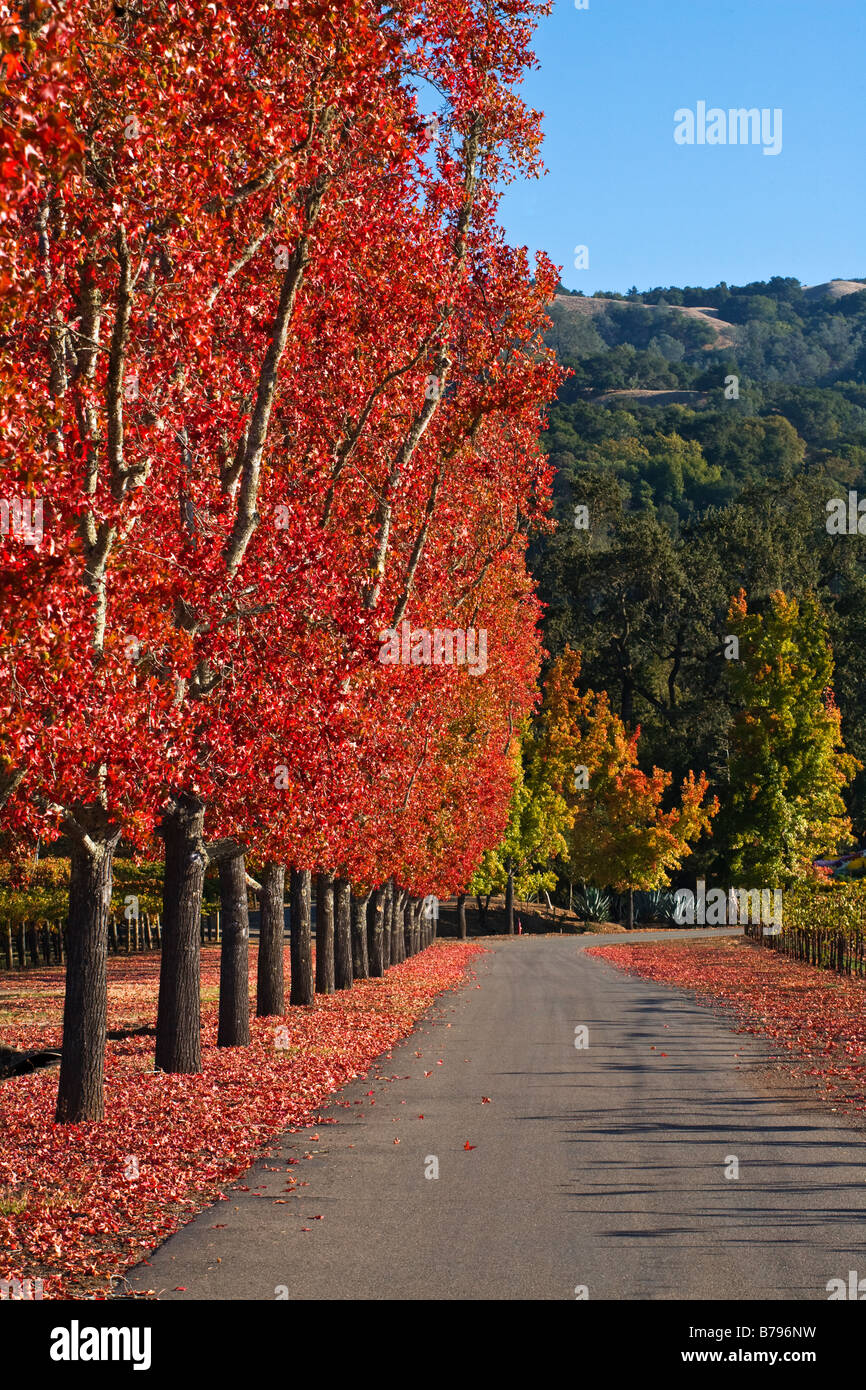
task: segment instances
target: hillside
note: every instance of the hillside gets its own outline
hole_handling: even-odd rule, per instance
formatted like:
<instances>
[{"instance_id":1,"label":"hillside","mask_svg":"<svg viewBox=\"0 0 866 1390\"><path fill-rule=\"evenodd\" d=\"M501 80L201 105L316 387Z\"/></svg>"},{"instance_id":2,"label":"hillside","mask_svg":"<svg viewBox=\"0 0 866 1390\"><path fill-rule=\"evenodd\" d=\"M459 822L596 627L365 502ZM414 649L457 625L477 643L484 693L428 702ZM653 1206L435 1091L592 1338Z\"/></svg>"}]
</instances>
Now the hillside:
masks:
<instances>
[{"instance_id":1,"label":"hillside","mask_svg":"<svg viewBox=\"0 0 866 1390\"><path fill-rule=\"evenodd\" d=\"M847 746L866 764L866 535L829 535L827 502L853 491L866 499L866 286L855 280L832 280L810 287L780 277L742 287L671 287L623 297L557 294L548 339L570 372L551 411L543 445L556 467L554 504L559 530L534 542L531 560L546 607L545 645L555 655L567 644L583 652L587 685L607 691L626 722L640 725L647 764L672 767L677 777L700 765L723 790L732 710L722 655L729 603L742 587L760 610L776 589L801 599L815 593L827 616L836 662L835 691ZM866 774L861 772L849 797L856 824L866 830ZM575 504L589 506L590 529L575 529Z\"/></svg>"},{"instance_id":2,"label":"hillside","mask_svg":"<svg viewBox=\"0 0 866 1390\"><path fill-rule=\"evenodd\" d=\"M721 320L717 310L711 306L695 306L671 305L671 310L707 324L713 333L713 339L702 346L706 349L731 346L736 332L734 325ZM557 294L554 301L554 307L567 314L576 313L592 317L598 314L615 312L620 301L603 297L582 297L575 295ZM648 305L648 309L654 314L663 316L667 310L657 305Z\"/></svg>"},{"instance_id":3,"label":"hillside","mask_svg":"<svg viewBox=\"0 0 866 1390\"><path fill-rule=\"evenodd\" d=\"M591 298L559 289L549 310L553 326L547 338L588 390L661 389L705 389L729 373L754 383L823 386L843 382L866 383L866 282L835 279L808 288L788 276L742 286L668 287L624 295L598 294Z\"/></svg>"},{"instance_id":4,"label":"hillside","mask_svg":"<svg viewBox=\"0 0 866 1390\"><path fill-rule=\"evenodd\" d=\"M838 279L812 286L804 287L803 293L806 298L818 300L825 298L839 299L853 293L863 292L864 283L860 281Z\"/></svg>"}]
</instances>

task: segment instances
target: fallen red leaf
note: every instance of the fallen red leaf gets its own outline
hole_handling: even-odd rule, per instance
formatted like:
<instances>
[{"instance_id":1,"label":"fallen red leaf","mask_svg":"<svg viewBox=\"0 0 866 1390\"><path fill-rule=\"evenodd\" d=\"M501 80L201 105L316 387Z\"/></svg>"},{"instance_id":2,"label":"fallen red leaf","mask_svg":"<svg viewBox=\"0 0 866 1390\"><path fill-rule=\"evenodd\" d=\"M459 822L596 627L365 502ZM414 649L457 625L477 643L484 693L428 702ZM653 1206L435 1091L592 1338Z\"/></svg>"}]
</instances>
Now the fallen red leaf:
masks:
<instances>
[{"instance_id":1,"label":"fallen red leaf","mask_svg":"<svg viewBox=\"0 0 866 1390\"><path fill-rule=\"evenodd\" d=\"M153 1038L144 1035L109 1041L106 1051L106 1119L99 1125L75 1127L55 1125L56 1072L10 1079L0 1087L0 1189L10 1186L28 1198L23 1211L0 1209L0 1277L38 1262L46 1297L90 1298L108 1289L110 1278L137 1264L199 1210L227 1197L227 1184L241 1196L244 1175L282 1132L324 1122L319 1114L324 1099L349 1082L364 1077L377 1058L408 1035L438 994L459 984L479 947L454 941L411 959L379 981L358 981L345 996L319 996L315 1010L288 1014L299 1051L290 1057L273 1047L273 1021L251 1019L251 1045L241 1049L216 1048L220 947L204 947L201 954L202 1016L202 1072L197 1075L168 1075L152 1072ZM16 1047L56 1047L62 1038L62 968L50 967L28 972L26 994L18 981L0 975L0 1005L4 1012L4 1042ZM109 1029L154 1024L160 956L113 957L108 964ZM141 1173L135 1184L118 1180L118 1155L137 1154ZM255 991L256 958L251 951L250 988ZM283 1159L284 1173L300 1158Z\"/></svg>"}]
</instances>

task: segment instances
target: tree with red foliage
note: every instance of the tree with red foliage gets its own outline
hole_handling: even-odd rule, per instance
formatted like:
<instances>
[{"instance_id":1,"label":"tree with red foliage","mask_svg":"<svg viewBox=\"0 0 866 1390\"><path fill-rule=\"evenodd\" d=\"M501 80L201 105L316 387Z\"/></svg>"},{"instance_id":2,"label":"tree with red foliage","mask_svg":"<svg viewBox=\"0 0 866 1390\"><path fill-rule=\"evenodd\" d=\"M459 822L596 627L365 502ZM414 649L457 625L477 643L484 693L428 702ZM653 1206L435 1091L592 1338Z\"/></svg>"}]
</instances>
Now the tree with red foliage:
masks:
<instances>
[{"instance_id":1,"label":"tree with red foliage","mask_svg":"<svg viewBox=\"0 0 866 1390\"><path fill-rule=\"evenodd\" d=\"M428 730L419 748L406 740L418 695L375 659L383 618L445 625L462 609L491 626L510 583L522 583L524 534L546 507L550 476L534 437L556 373L539 340L556 277L544 261L531 281L524 255L506 248L496 227L494 187L510 161L533 163L538 123L511 91L526 61L532 7L464 5L410 4L391 16L361 6L348 20L321 3L296 5L290 30L271 5L253 5L214 22L213 8L198 1L106 16L99 5L82 3L72 17L77 64L57 107L84 143L81 168L69 170L66 150L46 154L46 190L14 207L4 232L25 291L13 327L16 415L9 448L47 508L46 535L11 552L2 616L9 823L23 834L62 828L72 842L68 983L58 1119L100 1118L105 1021L105 934L112 856L121 831L140 846L157 826L166 844L165 908L156 1065L167 1071L199 1068L198 944L202 878L208 859L235 861L250 842L271 862L329 868L368 886L396 872L418 891L446 879L449 807L434 795L470 699L466 673L425 672ZM449 134L432 159L414 93L404 80L406 61L445 94ZM245 989L243 918L226 961L226 999ZM464 796L488 780L504 794L501 757L494 752L463 785ZM535 614L526 602L502 608L531 636ZM498 709L526 706L529 667ZM22 70L21 106L38 100L40 74ZM231 1003L224 1041L243 1041L244 1019ZM227 894L245 881L237 862L224 873ZM266 807L279 789L285 814L271 825ZM308 945L299 939L298 978L307 978ZM275 785L274 763L292 770L284 788ZM344 833L352 815L364 815L355 841ZM516 638L501 621L503 652Z\"/></svg>"}]
</instances>

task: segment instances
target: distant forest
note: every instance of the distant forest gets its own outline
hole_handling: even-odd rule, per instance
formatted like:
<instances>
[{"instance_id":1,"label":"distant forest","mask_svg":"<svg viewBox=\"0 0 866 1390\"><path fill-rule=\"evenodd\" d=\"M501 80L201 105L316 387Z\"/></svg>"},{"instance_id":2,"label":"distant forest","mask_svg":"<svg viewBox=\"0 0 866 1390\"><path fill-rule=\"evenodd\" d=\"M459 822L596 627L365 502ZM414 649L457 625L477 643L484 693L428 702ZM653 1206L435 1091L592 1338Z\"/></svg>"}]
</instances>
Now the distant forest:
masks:
<instances>
[{"instance_id":1,"label":"distant forest","mask_svg":"<svg viewBox=\"0 0 866 1390\"><path fill-rule=\"evenodd\" d=\"M563 290L552 307L549 341L571 373L550 412L544 446L556 466L555 531L535 540L530 559L546 604L545 643L554 657L568 645L583 652L583 677L590 688L606 689L625 722L641 726L641 764L671 769L675 786L689 768L705 769L724 805L731 724L736 708L724 653L730 599L744 588L751 608L762 609L776 589L800 599L813 593L827 615L835 662L834 686L847 749L866 764L866 534L829 534L827 503L852 491L866 501L866 289L840 294L836 285L805 290L796 279L778 277L744 286L668 288L605 298L604 308L590 313ZM845 793L858 840L866 840L866 773L861 772ZM721 326L667 306L715 308ZM723 872L724 849L707 848L706 868ZM617 392L688 391L676 401ZM575 525L577 506L587 507L589 526Z\"/></svg>"}]
</instances>

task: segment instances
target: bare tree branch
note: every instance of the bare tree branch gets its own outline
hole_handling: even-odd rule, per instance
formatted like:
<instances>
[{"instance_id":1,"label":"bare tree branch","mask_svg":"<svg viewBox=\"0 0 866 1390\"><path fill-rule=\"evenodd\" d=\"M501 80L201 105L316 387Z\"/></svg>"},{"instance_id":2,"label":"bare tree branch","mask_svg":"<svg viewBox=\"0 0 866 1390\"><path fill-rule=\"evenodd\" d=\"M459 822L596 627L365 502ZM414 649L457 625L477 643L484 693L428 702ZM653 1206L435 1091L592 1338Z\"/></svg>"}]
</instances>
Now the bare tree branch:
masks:
<instances>
[{"instance_id":1,"label":"bare tree branch","mask_svg":"<svg viewBox=\"0 0 866 1390\"><path fill-rule=\"evenodd\" d=\"M224 552L226 567L230 576L235 575L259 520L256 507L261 466L277 384L279 365L287 343L289 327L310 257L310 240L331 177L323 172L308 192L305 202L305 228L298 241L285 272L271 340L260 371L257 394L245 443L235 524Z\"/></svg>"}]
</instances>

